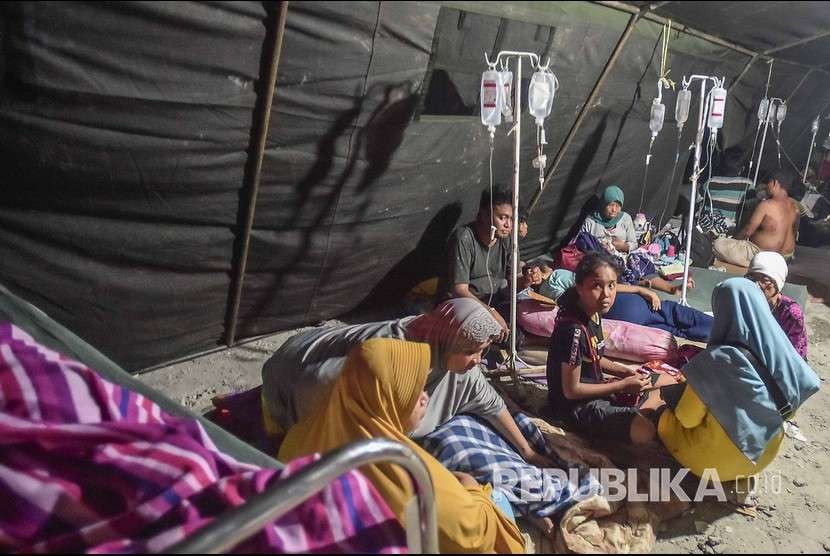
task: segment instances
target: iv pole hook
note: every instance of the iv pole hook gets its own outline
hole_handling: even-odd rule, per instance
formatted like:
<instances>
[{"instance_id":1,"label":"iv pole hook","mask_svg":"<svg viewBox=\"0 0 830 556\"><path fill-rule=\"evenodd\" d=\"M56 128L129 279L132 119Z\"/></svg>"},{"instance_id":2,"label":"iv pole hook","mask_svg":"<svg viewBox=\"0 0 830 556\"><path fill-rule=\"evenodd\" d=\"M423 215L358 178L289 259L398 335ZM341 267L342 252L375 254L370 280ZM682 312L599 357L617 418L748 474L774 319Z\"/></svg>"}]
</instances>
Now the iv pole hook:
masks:
<instances>
[{"instance_id":1,"label":"iv pole hook","mask_svg":"<svg viewBox=\"0 0 830 556\"><path fill-rule=\"evenodd\" d=\"M497 55L496 62L491 63L489 59L489 57L486 51L484 53L486 63L488 66L490 70L495 70L498 62L499 57Z\"/></svg>"}]
</instances>

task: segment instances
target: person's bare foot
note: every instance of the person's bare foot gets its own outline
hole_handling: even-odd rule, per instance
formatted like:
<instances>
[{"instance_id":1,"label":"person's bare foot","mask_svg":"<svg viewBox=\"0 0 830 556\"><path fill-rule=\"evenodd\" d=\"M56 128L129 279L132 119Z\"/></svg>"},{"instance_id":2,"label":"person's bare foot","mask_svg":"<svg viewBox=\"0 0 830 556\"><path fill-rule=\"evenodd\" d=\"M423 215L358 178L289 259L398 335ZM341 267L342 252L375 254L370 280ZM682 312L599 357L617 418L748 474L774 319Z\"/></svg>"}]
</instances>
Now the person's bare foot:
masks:
<instances>
[{"instance_id":1,"label":"person's bare foot","mask_svg":"<svg viewBox=\"0 0 830 556\"><path fill-rule=\"evenodd\" d=\"M536 527L552 542L555 540L556 532L556 527L552 520L549 517L541 518L529 516L529 521Z\"/></svg>"}]
</instances>

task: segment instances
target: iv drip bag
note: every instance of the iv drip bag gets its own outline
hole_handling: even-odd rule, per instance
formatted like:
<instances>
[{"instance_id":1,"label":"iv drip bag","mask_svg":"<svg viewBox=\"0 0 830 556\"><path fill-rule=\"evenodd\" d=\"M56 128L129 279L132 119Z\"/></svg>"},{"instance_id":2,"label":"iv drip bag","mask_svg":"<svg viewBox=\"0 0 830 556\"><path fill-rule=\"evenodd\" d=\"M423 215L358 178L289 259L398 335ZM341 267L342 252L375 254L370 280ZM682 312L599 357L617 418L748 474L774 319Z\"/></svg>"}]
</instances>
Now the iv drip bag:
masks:
<instances>
[{"instance_id":1,"label":"iv drip bag","mask_svg":"<svg viewBox=\"0 0 830 556\"><path fill-rule=\"evenodd\" d=\"M707 126L711 129L719 129L723 127L727 91L721 87L716 87L711 90L712 97L708 123Z\"/></svg>"},{"instance_id":2,"label":"iv drip bag","mask_svg":"<svg viewBox=\"0 0 830 556\"><path fill-rule=\"evenodd\" d=\"M665 114L665 105L661 103L655 98L652 102L649 125L652 133L652 137L656 137L658 133L662 130Z\"/></svg>"},{"instance_id":3,"label":"iv drip bag","mask_svg":"<svg viewBox=\"0 0 830 556\"><path fill-rule=\"evenodd\" d=\"M774 102L770 102L769 107L767 121L769 123L771 123L775 121L777 116L777 106Z\"/></svg>"},{"instance_id":4,"label":"iv drip bag","mask_svg":"<svg viewBox=\"0 0 830 556\"><path fill-rule=\"evenodd\" d=\"M489 128L494 128L501 124L501 112L503 103L502 99L503 91L503 85L500 73L494 70L489 70L482 73L480 99L481 97L481 123Z\"/></svg>"},{"instance_id":5,"label":"iv drip bag","mask_svg":"<svg viewBox=\"0 0 830 556\"><path fill-rule=\"evenodd\" d=\"M787 107L786 103L781 103L778 107L776 113L776 119L779 125L783 122L786 116L787 111Z\"/></svg>"},{"instance_id":6,"label":"iv drip bag","mask_svg":"<svg viewBox=\"0 0 830 556\"><path fill-rule=\"evenodd\" d=\"M506 123L507 122L513 122L513 116L512 104L513 98L513 72L508 70L500 72L503 85L503 92L501 106L501 113Z\"/></svg>"},{"instance_id":7,"label":"iv drip bag","mask_svg":"<svg viewBox=\"0 0 830 556\"><path fill-rule=\"evenodd\" d=\"M769 109L769 101L766 97L761 100L758 111L758 115L759 123L765 122L764 121L767 116L767 113Z\"/></svg>"},{"instance_id":8,"label":"iv drip bag","mask_svg":"<svg viewBox=\"0 0 830 556\"><path fill-rule=\"evenodd\" d=\"M691 100L691 91L687 89L679 91L677 95L675 114L675 118L677 122L678 128L682 128L688 119Z\"/></svg>"},{"instance_id":9,"label":"iv drip bag","mask_svg":"<svg viewBox=\"0 0 830 556\"><path fill-rule=\"evenodd\" d=\"M546 117L550 114L553 104L556 86L554 77L552 73L544 71L537 71L532 76L529 88L528 97L528 111L535 118L537 126L542 126Z\"/></svg>"}]
</instances>

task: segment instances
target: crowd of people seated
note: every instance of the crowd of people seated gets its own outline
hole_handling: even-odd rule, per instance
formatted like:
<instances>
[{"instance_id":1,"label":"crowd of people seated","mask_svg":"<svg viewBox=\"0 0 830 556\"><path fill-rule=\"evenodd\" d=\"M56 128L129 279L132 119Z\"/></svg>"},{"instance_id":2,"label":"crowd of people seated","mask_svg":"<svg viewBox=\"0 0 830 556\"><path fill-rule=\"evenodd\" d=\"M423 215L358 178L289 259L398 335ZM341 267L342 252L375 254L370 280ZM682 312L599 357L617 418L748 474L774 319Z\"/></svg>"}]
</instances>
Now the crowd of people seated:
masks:
<instances>
[{"instance_id":1,"label":"crowd of people seated","mask_svg":"<svg viewBox=\"0 0 830 556\"><path fill-rule=\"evenodd\" d=\"M280 460L302 462L360 439L388 438L409 446L425 462L434 488L440 551L522 553L527 542L514 521L521 515L554 539L557 521L578 501L577 493L598 493L597 479L583 468L575 485L544 474L541 500L529 499L522 483L494 489L493 472L508 469L522 477L538 469L567 469L569 464L544 442L537 424L525 414L511 409L489 379L483 361L487 353L507 344L511 286L546 310L557 311L546 351L547 414L568 430L599 443L620 441L636 445L658 446L697 476L713 470L721 482L759 473L776 457L784 437L783 425L819 386L818 378L807 362L807 338L802 309L782 292L788 275L786 257L793 252L797 216L787 195L790 177L779 171L767 183L768 196L735 239L716 242L715 252L747 266L746 276L724 279L712 292L713 315L658 297L655 290L676 296L681 286L631 262L642 248L635 221L624 209L626 197L617 185L604 189L598 210L589 215L579 230L590 247L571 269L559 268L553 260L528 261L518 275L511 273L512 227L520 224L522 237L528 234L526 213L514 224L512 199L505 191L483 192L475 221L456 230L447 247L447 266L439 281L435 306L427 313L387 321L313 329L292 336L264 363L261 389L262 425L276 442ZM147 440L138 431L143 419L158 415L156 435L181 431L170 443L199 453L216 468L216 485L239 480L248 495L262 490L266 476L255 486L245 467L230 465L193 425L167 417L142 401L103 385L83 395L97 401L70 415L56 409L43 433L54 440L65 425L81 416L98 429L88 431L117 444L128 436L133 444ZM310 501L305 509L354 526L353 546L395 552L402 545L401 532L414 490L405 471L391 464L374 464L345 480L360 490L360 507L374 519L334 512L348 484ZM678 372L666 373L607 357L604 318L663 330L673 336L704 343ZM79 399L81 382L92 380L86 368L67 366L50 367L57 357L21 344L0 327L0 339L19 349L33 373L48 371ZM260 541L281 548L304 548L286 542L278 521ZM363 544L356 538L367 526L385 534L384 542ZM0 380L3 399L26 398L26 390ZM5 350L3 373L19 378L20 363ZM22 417L39 423L47 412L24 400L20 406L32 409ZM219 489L211 496L232 507L235 494ZM62 546L75 551L85 547L82 536L76 534ZM330 541L305 531L311 549ZM39 549L45 546L24 539L15 547ZM35 462L41 452L29 446L26 457ZM44 379L36 384L46 388L34 397L52 395ZM175 487L157 487L169 498ZM134 507L135 520L149 510ZM117 544L96 544L95 548L117 548ZM70 425L64 434L78 434ZM120 413L104 417L116 407Z\"/></svg>"},{"instance_id":2,"label":"crowd of people seated","mask_svg":"<svg viewBox=\"0 0 830 556\"><path fill-rule=\"evenodd\" d=\"M558 310L548 347L546 370L550 414L568 429L592 438L662 446L681 465L700 475L714 469L722 482L758 473L775 458L783 437L783 423L818 387L818 379L806 362L806 336L800 307L781 292L788 271L780 253L758 250L747 261L748 275L724 280L712 293L713 316L659 297L653 289L677 294L677 284L654 275L635 276L635 284L623 283L625 259L640 248L632 217L624 211L623 191L614 185L603 192L600 209L588 216L581 230L597 239L600 249L584 254L574 270L553 268L550 261L529 261L518 276L510 272L513 205L508 193L484 191L475 221L458 229L448 242L446 271L439 281L437 305L431 313L392 321L314 330L293 336L266 364L263 373L263 408L272 432L286 435L279 456L289 457L329 450L359 438L383 436L413 445L427 462L437 489L441 548L455 550L522 551L523 543L513 522L514 513L528 517L551 536L556 519L573 500L565 485L548 485L548 504L525 504L517 493L507 492L507 504L488 487L486 475L458 471L459 458L477 462L471 469L495 462L520 468L565 465L533 439L538 435L524 415L510 412L480 366L486 351L504 344L508 336L507 312L513 280L522 296ZM642 366L608 359L604 354L603 318L660 328L674 335L706 343L678 375L644 371ZM390 502L393 512L401 516L409 491L398 470L377 465L366 473ZM747 234L759 242L782 225L765 219L776 208L759 207L758 224ZM770 203L787 204L785 179L780 176L770 179ZM793 246L785 240L776 249L790 252ZM527 235L527 219L523 212L522 233Z\"/></svg>"}]
</instances>

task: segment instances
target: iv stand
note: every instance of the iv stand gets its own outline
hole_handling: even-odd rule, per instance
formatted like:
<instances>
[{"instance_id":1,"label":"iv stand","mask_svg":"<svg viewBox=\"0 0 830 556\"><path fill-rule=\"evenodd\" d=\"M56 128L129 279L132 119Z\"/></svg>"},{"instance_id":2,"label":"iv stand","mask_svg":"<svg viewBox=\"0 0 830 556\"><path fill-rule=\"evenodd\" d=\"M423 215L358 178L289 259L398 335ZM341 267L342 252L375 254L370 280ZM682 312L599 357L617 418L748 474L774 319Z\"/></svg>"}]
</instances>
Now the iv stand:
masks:
<instances>
[{"instance_id":1,"label":"iv stand","mask_svg":"<svg viewBox=\"0 0 830 556\"><path fill-rule=\"evenodd\" d=\"M703 135L707 112L704 105L706 94L706 82L712 80L716 86L723 86L725 80L710 76L694 75L687 80L684 76L682 88L687 89L695 79L701 80L701 88L698 119L698 126L695 144L695 152L691 186L690 205L687 224L684 268L681 299L679 303L684 306L688 306L687 295L691 242L697 190L700 171L700 163Z\"/></svg>"},{"instance_id":2,"label":"iv stand","mask_svg":"<svg viewBox=\"0 0 830 556\"><path fill-rule=\"evenodd\" d=\"M815 147L815 141L820 125L820 114L816 116L816 117L812 123L812 129L813 133L807 160L802 178L803 185L807 185L807 175L809 168L812 153Z\"/></svg>"},{"instance_id":3,"label":"iv stand","mask_svg":"<svg viewBox=\"0 0 830 556\"><path fill-rule=\"evenodd\" d=\"M776 101L780 104L784 103L783 99L777 98L770 98L768 107L764 119L764 129L761 146L757 158L757 163L753 180L753 190L757 190L757 181L763 157L765 142L769 125L771 122L770 114Z\"/></svg>"},{"instance_id":4,"label":"iv stand","mask_svg":"<svg viewBox=\"0 0 830 556\"><path fill-rule=\"evenodd\" d=\"M540 60L537 54L529 52L501 51L497 56L495 61L491 63L485 51L485 60L489 68L495 68L502 57L517 57L517 69L513 84L515 96L515 105L514 110L515 124L509 133L514 133L514 147L513 194L512 258L510 282L511 286L510 325L510 348L509 361L513 380L517 380L516 363L517 356L516 345L516 333L517 323L516 312L518 261L519 186L520 169L521 119L522 114L521 105L522 57L529 57L532 67L540 67Z\"/></svg>"}]
</instances>

